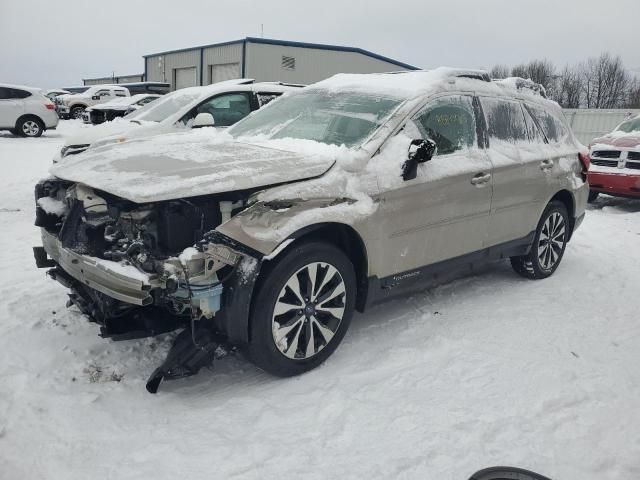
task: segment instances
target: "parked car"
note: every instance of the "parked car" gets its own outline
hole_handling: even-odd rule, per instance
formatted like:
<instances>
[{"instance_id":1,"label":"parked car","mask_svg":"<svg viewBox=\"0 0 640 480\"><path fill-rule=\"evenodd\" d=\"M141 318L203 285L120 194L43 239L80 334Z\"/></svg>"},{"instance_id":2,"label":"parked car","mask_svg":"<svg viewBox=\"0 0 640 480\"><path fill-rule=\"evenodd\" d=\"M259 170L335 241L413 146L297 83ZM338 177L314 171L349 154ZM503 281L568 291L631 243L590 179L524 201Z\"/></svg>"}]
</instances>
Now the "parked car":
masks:
<instances>
[{"instance_id":1,"label":"parked car","mask_svg":"<svg viewBox=\"0 0 640 480\"><path fill-rule=\"evenodd\" d=\"M117 84L120 86L127 88L130 92L131 95L142 94L157 94L162 95L166 94L170 92L171 87L169 83L161 82L135 82L133 83L129 83Z\"/></svg>"},{"instance_id":2,"label":"parked car","mask_svg":"<svg viewBox=\"0 0 640 480\"><path fill-rule=\"evenodd\" d=\"M55 99L56 110L60 118L81 118L85 108L95 105L108 102L117 98L127 97L131 96L129 90L121 86L111 85L99 85L88 88L85 92L81 93L65 95L58 95Z\"/></svg>"},{"instance_id":3,"label":"parked car","mask_svg":"<svg viewBox=\"0 0 640 480\"><path fill-rule=\"evenodd\" d=\"M63 87L63 91L64 89L72 94L78 94L86 92L89 88L92 88L89 86L74 86L70 87Z\"/></svg>"},{"instance_id":4,"label":"parked car","mask_svg":"<svg viewBox=\"0 0 640 480\"><path fill-rule=\"evenodd\" d=\"M8 130L15 135L31 137L39 137L46 129L55 129L58 123L58 117L53 103L43 95L41 89L23 86L4 84L0 84L0 130Z\"/></svg>"},{"instance_id":5,"label":"parked car","mask_svg":"<svg viewBox=\"0 0 640 480\"><path fill-rule=\"evenodd\" d=\"M36 185L36 223L41 229L43 247L35 247L37 266L50 268L49 275L72 290L71 300L84 314L103 325L103 335L119 335L145 329L156 333L171 324L184 327L166 361L151 377L146 388L153 393L162 379L194 373L212 355L221 337L244 348L259 367L278 376L296 375L318 366L335 350L347 331L354 309L363 311L374 303L417 289L454 272L468 272L487 261L510 257L515 272L529 279L543 279L553 274L560 264L568 242L583 219L588 193L585 165L586 149L575 139L558 106L521 79L492 82L484 71L440 69L428 72L340 75L285 96L223 131L189 131L102 146L52 168L51 177Z\"/></svg>"},{"instance_id":6,"label":"parked car","mask_svg":"<svg viewBox=\"0 0 640 480\"><path fill-rule=\"evenodd\" d=\"M55 98L56 97L60 95L72 93L66 90L56 89L50 89L43 92L43 94L53 102Z\"/></svg>"},{"instance_id":7,"label":"parked car","mask_svg":"<svg viewBox=\"0 0 640 480\"><path fill-rule=\"evenodd\" d=\"M166 95L119 120L90 129L84 129L75 135L67 137L61 151L54 159L55 164L63 158L83 152L91 145L98 146L114 142L121 142L129 138L136 138L164 132L173 132L191 126L201 127L208 126L227 127L286 92L297 90L302 86L272 82L256 83L251 79L237 79L217 83L208 86L185 88ZM199 120L195 121L198 114L202 114Z\"/></svg>"},{"instance_id":8,"label":"parked car","mask_svg":"<svg viewBox=\"0 0 640 480\"><path fill-rule=\"evenodd\" d=\"M591 165L589 171L590 194L589 201L594 202L600 193L621 197L640 198L640 115L620 123L610 134L593 140L590 149Z\"/></svg>"},{"instance_id":9,"label":"parked car","mask_svg":"<svg viewBox=\"0 0 640 480\"><path fill-rule=\"evenodd\" d=\"M91 107L86 108L82 117L84 122L97 125L107 121L111 121L116 118L124 116L161 97L159 94L137 94L130 97L124 97Z\"/></svg>"}]
</instances>

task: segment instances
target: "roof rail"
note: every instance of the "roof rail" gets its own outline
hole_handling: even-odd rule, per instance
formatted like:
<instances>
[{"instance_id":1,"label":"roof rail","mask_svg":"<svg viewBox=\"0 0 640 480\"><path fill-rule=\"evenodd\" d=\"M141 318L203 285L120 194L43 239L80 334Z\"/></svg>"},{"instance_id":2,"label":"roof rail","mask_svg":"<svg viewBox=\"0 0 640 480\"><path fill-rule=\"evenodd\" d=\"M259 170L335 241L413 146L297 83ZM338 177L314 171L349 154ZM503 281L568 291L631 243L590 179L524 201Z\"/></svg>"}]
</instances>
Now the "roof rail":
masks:
<instances>
[{"instance_id":1,"label":"roof rail","mask_svg":"<svg viewBox=\"0 0 640 480\"><path fill-rule=\"evenodd\" d=\"M543 98L547 98L546 90L543 85L536 83L529 79L525 79L520 77L510 77L503 79L499 80L495 80L495 83L505 87L519 89L517 90L525 89L529 90L543 97Z\"/></svg>"},{"instance_id":2,"label":"roof rail","mask_svg":"<svg viewBox=\"0 0 640 480\"><path fill-rule=\"evenodd\" d=\"M291 83L279 81L269 81L267 82L260 82L258 83L276 85L294 87L305 87L308 85L304 84Z\"/></svg>"}]
</instances>

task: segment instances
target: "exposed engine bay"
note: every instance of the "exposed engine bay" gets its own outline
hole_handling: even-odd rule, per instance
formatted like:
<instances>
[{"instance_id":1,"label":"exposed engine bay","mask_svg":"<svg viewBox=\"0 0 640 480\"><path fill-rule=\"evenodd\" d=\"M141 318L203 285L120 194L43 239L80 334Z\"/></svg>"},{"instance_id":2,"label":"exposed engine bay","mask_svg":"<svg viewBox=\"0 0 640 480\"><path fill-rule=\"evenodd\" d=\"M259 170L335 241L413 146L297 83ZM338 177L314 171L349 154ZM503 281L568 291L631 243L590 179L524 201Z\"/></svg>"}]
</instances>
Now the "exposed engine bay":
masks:
<instances>
[{"instance_id":1,"label":"exposed engine bay","mask_svg":"<svg viewBox=\"0 0 640 480\"><path fill-rule=\"evenodd\" d=\"M247 194L233 192L225 198L210 196L143 204L136 204L84 186L55 179L41 181L36 187L36 225L43 228L50 237L55 237L63 249L95 260L97 267L139 278L148 292L141 298L115 298L100 291L100 285L89 281L77 282L68 278L72 290L71 301L94 320L102 324L105 335L122 333L126 326L115 320L135 311L137 306L152 306L164 310L163 314L185 319L214 317L220 306L224 278L236 267L241 255L228 247L213 244L205 240L206 235L246 206ZM63 277L69 274L56 264L51 276Z\"/></svg>"}]
</instances>

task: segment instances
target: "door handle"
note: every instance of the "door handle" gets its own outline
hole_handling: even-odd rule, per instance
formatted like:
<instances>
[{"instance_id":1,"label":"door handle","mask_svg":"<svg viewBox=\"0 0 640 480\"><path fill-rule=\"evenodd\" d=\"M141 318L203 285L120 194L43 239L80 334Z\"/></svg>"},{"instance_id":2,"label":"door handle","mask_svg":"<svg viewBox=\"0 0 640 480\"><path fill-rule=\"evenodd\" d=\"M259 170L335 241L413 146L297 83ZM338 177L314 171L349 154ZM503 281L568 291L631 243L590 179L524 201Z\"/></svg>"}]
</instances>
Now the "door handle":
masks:
<instances>
[{"instance_id":1,"label":"door handle","mask_svg":"<svg viewBox=\"0 0 640 480\"><path fill-rule=\"evenodd\" d=\"M491 178L491 174L487 173L482 173L475 175L471 180L471 184L474 185L482 185L488 182Z\"/></svg>"},{"instance_id":2,"label":"door handle","mask_svg":"<svg viewBox=\"0 0 640 480\"><path fill-rule=\"evenodd\" d=\"M542 161L541 162L540 168L544 171L549 170L553 168L554 164L553 160L547 159L546 159Z\"/></svg>"}]
</instances>

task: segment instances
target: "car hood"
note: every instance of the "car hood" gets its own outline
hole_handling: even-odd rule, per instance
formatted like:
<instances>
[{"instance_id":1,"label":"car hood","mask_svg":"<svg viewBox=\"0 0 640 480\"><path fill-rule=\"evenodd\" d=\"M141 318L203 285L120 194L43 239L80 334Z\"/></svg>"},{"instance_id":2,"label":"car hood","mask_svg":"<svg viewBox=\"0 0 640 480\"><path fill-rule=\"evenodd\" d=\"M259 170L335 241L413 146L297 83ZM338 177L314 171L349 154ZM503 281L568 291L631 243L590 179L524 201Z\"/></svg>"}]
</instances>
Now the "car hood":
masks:
<instances>
[{"instance_id":1,"label":"car hood","mask_svg":"<svg viewBox=\"0 0 640 480\"><path fill-rule=\"evenodd\" d=\"M53 175L62 179L83 184L137 203L152 202L257 188L312 178L324 174L333 164L335 159L322 155L309 155L262 145L236 141L226 133L215 133L206 128L191 132L161 135L93 149L55 166L49 171Z\"/></svg>"},{"instance_id":2,"label":"car hood","mask_svg":"<svg viewBox=\"0 0 640 480\"><path fill-rule=\"evenodd\" d=\"M138 130L146 132L148 130L150 134L154 134L154 128L160 125L155 122L137 122L119 118L112 121L93 126L86 126L80 129L72 135L68 136L65 140L65 146L72 145L90 145L100 140L107 139L113 137L114 142L120 137Z\"/></svg>"},{"instance_id":3,"label":"car hood","mask_svg":"<svg viewBox=\"0 0 640 480\"><path fill-rule=\"evenodd\" d=\"M633 148L640 147L640 133L628 133L621 135L607 135L603 137L597 138L593 140L592 145L595 146L599 145L602 146L606 146L622 148Z\"/></svg>"}]
</instances>

